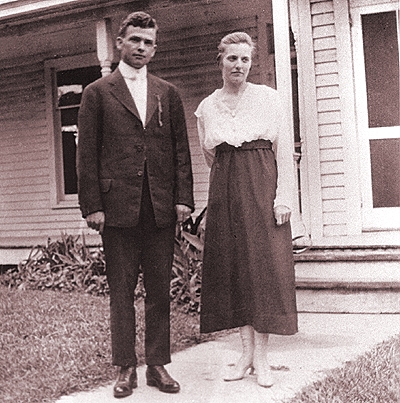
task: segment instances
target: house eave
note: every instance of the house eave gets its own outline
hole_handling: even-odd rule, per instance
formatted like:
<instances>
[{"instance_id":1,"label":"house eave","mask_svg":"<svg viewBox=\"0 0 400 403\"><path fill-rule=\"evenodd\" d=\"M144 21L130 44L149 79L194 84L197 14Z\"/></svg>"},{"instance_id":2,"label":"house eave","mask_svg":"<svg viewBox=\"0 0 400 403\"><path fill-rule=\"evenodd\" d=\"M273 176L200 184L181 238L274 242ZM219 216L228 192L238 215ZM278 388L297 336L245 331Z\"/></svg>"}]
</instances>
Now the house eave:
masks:
<instances>
[{"instance_id":1,"label":"house eave","mask_svg":"<svg viewBox=\"0 0 400 403\"><path fill-rule=\"evenodd\" d=\"M0 26L15 26L45 20L56 17L64 16L78 12L82 12L107 8L118 5L123 5L127 3L133 3L136 1L120 0L113 0L109 1L105 0L50 0L46 1L38 1L34 2L30 1L17 1L15 3L7 3L3 5L0 4Z\"/></svg>"}]
</instances>

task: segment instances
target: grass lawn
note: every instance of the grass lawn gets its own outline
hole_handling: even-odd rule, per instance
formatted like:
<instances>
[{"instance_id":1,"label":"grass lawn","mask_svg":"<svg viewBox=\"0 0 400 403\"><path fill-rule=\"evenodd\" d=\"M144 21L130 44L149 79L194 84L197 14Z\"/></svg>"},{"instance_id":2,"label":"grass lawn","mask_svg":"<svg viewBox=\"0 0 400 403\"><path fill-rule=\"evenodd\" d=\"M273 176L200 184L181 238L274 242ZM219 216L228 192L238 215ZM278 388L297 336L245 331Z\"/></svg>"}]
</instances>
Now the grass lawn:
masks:
<instances>
[{"instance_id":1,"label":"grass lawn","mask_svg":"<svg viewBox=\"0 0 400 403\"><path fill-rule=\"evenodd\" d=\"M112 382L116 376L115 368L110 364L111 359L109 319L109 297L98 297L79 292L67 293L48 291L16 291L0 286L0 403L48 403L53 402L63 395L91 389ZM325 378L305 388L287 403L400 403L400 334L342 367L329 372ZM188 315L173 305L171 316L171 330L172 352L176 352L203 341L216 338L220 333L205 336L199 334L198 315ZM140 364L144 363L143 334L143 303L138 303L138 345L137 352Z\"/></svg>"},{"instance_id":2,"label":"grass lawn","mask_svg":"<svg viewBox=\"0 0 400 403\"><path fill-rule=\"evenodd\" d=\"M63 395L90 389L113 381L116 373L114 367L110 365L111 357L109 319L109 297L98 297L78 292L68 293L49 291L16 291L0 286L0 403L13 402L11 403L53 402ZM200 336L199 329L198 316L187 315L178 309L171 309L171 337L172 353L215 336ZM143 335L143 303L138 303L138 345L137 352L140 365L144 362Z\"/></svg>"},{"instance_id":3,"label":"grass lawn","mask_svg":"<svg viewBox=\"0 0 400 403\"><path fill-rule=\"evenodd\" d=\"M370 351L359 357L353 361L347 362L344 366L328 372L325 378L306 387L301 391L292 399L288 400L286 403L400 403L400 334L380 344Z\"/></svg>"}]
</instances>

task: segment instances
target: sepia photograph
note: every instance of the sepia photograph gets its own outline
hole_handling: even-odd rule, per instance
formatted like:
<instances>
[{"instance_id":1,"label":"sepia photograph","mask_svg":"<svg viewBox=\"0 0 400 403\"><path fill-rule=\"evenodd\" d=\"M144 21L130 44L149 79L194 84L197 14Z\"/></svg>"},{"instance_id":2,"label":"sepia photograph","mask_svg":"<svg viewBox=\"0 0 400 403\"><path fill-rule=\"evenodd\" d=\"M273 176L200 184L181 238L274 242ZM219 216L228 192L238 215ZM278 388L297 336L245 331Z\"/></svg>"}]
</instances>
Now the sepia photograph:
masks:
<instances>
[{"instance_id":1,"label":"sepia photograph","mask_svg":"<svg viewBox=\"0 0 400 403\"><path fill-rule=\"evenodd\" d=\"M0 0L0 403L400 403L400 0Z\"/></svg>"}]
</instances>

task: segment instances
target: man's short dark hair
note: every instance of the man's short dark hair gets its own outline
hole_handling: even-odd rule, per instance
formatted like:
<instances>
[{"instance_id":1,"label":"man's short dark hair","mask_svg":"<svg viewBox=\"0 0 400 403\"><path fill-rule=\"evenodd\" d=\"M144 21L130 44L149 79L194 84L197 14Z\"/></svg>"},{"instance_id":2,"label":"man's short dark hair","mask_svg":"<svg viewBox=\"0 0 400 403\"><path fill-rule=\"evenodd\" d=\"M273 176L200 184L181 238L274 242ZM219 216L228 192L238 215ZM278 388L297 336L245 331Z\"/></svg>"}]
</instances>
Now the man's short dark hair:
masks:
<instances>
[{"instance_id":1,"label":"man's short dark hair","mask_svg":"<svg viewBox=\"0 0 400 403\"><path fill-rule=\"evenodd\" d=\"M158 26L155 19L145 12L140 11L138 12L134 12L130 14L125 18L120 27L118 34L119 37L124 37L128 26L138 27L143 28L152 28L158 31Z\"/></svg>"}]
</instances>

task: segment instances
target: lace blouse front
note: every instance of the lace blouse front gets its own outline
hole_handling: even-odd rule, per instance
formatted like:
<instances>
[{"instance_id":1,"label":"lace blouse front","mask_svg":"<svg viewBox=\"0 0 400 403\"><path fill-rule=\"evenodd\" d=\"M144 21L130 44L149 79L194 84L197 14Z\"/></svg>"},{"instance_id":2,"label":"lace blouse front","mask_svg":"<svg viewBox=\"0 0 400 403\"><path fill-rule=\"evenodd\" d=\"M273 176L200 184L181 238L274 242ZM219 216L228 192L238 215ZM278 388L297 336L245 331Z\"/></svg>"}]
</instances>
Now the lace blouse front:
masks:
<instances>
[{"instance_id":1,"label":"lace blouse front","mask_svg":"<svg viewBox=\"0 0 400 403\"><path fill-rule=\"evenodd\" d=\"M201 146L203 150L207 164L211 166L214 158L216 146L225 142L238 148L245 142L261 139L269 140L273 143L278 171L278 179L277 194L274 205L285 205L293 210L294 194L294 166L292 141L287 118L279 96L278 92L268 86L248 83L235 109L229 108L222 100L221 90L217 89L202 101L195 112L197 119L198 132Z\"/></svg>"}]
</instances>

